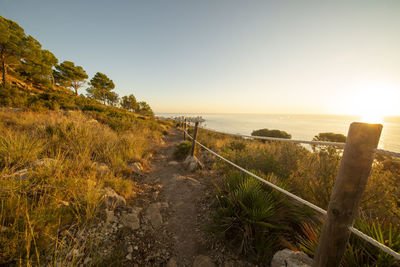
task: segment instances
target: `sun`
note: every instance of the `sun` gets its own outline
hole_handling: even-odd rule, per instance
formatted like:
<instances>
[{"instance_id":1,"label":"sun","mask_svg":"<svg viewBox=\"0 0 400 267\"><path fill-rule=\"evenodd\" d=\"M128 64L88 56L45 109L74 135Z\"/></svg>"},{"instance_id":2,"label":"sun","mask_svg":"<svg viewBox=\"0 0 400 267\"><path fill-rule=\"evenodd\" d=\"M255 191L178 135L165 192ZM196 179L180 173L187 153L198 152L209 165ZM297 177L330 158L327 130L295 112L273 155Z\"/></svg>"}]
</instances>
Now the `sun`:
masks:
<instances>
[{"instance_id":1,"label":"sun","mask_svg":"<svg viewBox=\"0 0 400 267\"><path fill-rule=\"evenodd\" d=\"M400 99L399 88L382 84L372 84L361 86L354 90L349 90L344 98L342 97L336 107L339 111L339 113L344 114L358 116L360 117L362 122L371 123L382 123L385 116L397 115L398 111L398 100Z\"/></svg>"}]
</instances>

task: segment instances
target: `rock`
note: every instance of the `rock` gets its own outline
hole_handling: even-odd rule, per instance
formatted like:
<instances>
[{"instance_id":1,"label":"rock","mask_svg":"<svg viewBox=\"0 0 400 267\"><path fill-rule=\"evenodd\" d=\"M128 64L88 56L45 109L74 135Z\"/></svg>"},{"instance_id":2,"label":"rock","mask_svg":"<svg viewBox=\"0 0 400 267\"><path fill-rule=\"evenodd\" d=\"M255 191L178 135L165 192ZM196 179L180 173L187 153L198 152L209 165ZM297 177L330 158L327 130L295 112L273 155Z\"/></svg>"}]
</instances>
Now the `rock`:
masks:
<instances>
[{"instance_id":1,"label":"rock","mask_svg":"<svg viewBox=\"0 0 400 267\"><path fill-rule=\"evenodd\" d=\"M127 249L128 253L132 253L133 252L133 248L130 244L130 247L129 245Z\"/></svg>"},{"instance_id":2,"label":"rock","mask_svg":"<svg viewBox=\"0 0 400 267\"><path fill-rule=\"evenodd\" d=\"M193 267L212 267L216 266L213 262L210 257L202 255L198 255L194 260Z\"/></svg>"},{"instance_id":3,"label":"rock","mask_svg":"<svg viewBox=\"0 0 400 267\"><path fill-rule=\"evenodd\" d=\"M132 260L132 254L130 253L129 252L126 256L127 261L128 260Z\"/></svg>"},{"instance_id":4,"label":"rock","mask_svg":"<svg viewBox=\"0 0 400 267\"><path fill-rule=\"evenodd\" d=\"M35 168L36 167L43 167L41 166L46 167L52 165L54 165L56 162L56 160L51 158L43 158L38 160L37 160L32 163L31 162L31 167Z\"/></svg>"},{"instance_id":5,"label":"rock","mask_svg":"<svg viewBox=\"0 0 400 267\"><path fill-rule=\"evenodd\" d=\"M192 172L198 169L200 169L204 167L202 163L194 156L189 156L185 159L184 163L184 167L185 165L186 169Z\"/></svg>"},{"instance_id":6,"label":"rock","mask_svg":"<svg viewBox=\"0 0 400 267\"><path fill-rule=\"evenodd\" d=\"M166 267L177 267L177 264L175 258L172 257L172 259L171 257L166 265Z\"/></svg>"},{"instance_id":7,"label":"rock","mask_svg":"<svg viewBox=\"0 0 400 267\"><path fill-rule=\"evenodd\" d=\"M153 227L158 228L162 223L162 217L160 213L160 209L161 205L160 203L153 203L151 204L150 204L146 211L146 217L151 223Z\"/></svg>"},{"instance_id":8,"label":"rock","mask_svg":"<svg viewBox=\"0 0 400 267\"><path fill-rule=\"evenodd\" d=\"M105 209L107 210L105 211L106 215L106 221L109 223L113 223L117 221L117 217L114 215L114 211L110 210Z\"/></svg>"},{"instance_id":9,"label":"rock","mask_svg":"<svg viewBox=\"0 0 400 267\"><path fill-rule=\"evenodd\" d=\"M108 210L113 210L118 207L122 206L126 206L126 202L125 198L119 195L112 189L108 187L104 189L105 192L104 196L105 202L105 204Z\"/></svg>"},{"instance_id":10,"label":"rock","mask_svg":"<svg viewBox=\"0 0 400 267\"><path fill-rule=\"evenodd\" d=\"M286 249L276 252L272 259L271 263L271 267L307 267L312 265L313 261L312 259L305 254L301 252L295 252L291 250L287 249Z\"/></svg>"},{"instance_id":11,"label":"rock","mask_svg":"<svg viewBox=\"0 0 400 267\"><path fill-rule=\"evenodd\" d=\"M141 210L141 208L133 208L132 212L124 214L121 217L121 221L122 225L129 228L133 230L136 230L140 228L140 223L139 214Z\"/></svg>"},{"instance_id":12,"label":"rock","mask_svg":"<svg viewBox=\"0 0 400 267\"><path fill-rule=\"evenodd\" d=\"M180 164L176 161L172 161L168 162L168 165L176 165Z\"/></svg>"},{"instance_id":13,"label":"rock","mask_svg":"<svg viewBox=\"0 0 400 267\"><path fill-rule=\"evenodd\" d=\"M109 167L105 164L104 163L100 163L99 165L98 163L97 170L98 175L103 176L107 175L110 171Z\"/></svg>"},{"instance_id":14,"label":"rock","mask_svg":"<svg viewBox=\"0 0 400 267\"><path fill-rule=\"evenodd\" d=\"M129 166L127 167L133 172L139 175L143 175L144 174L143 172L143 168L141 164L142 163L136 162L132 164L127 165Z\"/></svg>"},{"instance_id":15,"label":"rock","mask_svg":"<svg viewBox=\"0 0 400 267\"><path fill-rule=\"evenodd\" d=\"M24 169L20 170L6 177L9 178L16 178L22 180L26 180L28 177L28 173L29 173L28 169Z\"/></svg>"}]
</instances>

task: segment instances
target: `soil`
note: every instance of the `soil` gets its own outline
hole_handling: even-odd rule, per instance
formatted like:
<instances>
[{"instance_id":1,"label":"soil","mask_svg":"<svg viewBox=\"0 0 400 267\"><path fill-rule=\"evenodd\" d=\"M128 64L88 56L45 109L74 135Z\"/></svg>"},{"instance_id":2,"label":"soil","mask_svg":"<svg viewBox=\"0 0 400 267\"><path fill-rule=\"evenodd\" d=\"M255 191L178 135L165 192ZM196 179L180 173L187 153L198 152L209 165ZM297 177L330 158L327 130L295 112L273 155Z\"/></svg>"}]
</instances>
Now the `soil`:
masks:
<instances>
[{"instance_id":1,"label":"soil","mask_svg":"<svg viewBox=\"0 0 400 267\"><path fill-rule=\"evenodd\" d=\"M183 140L183 133L173 128L165 138L165 143L153 157L148 173L143 178L143 182L159 189L152 193L152 203L167 203L168 208L161 210L162 218L162 225L152 228L158 246L157 250L168 252L168 259L164 262L156 262L161 265L174 266L213 266L213 264L223 266L255 266L239 259L235 252L228 249L219 241L215 239L205 230L211 221L211 206L215 198L215 191L212 181L218 177L210 170L199 170L195 172L190 172L186 170L181 162L176 161L173 157L173 153L177 144ZM150 254L155 253L154 249Z\"/></svg>"},{"instance_id":2,"label":"soil","mask_svg":"<svg viewBox=\"0 0 400 267\"><path fill-rule=\"evenodd\" d=\"M183 138L182 132L176 129L171 129L164 142L152 155L150 163L140 175L133 175L127 178L132 179L138 187L137 196L132 199L128 199L126 205L119 201L120 205L111 211L107 209L103 220L89 228L77 231L73 237L63 239L67 245L69 240L78 245L77 248L65 245L65 259L70 262L73 258L73 265L84 266L188 266L202 267L213 266L257 266L239 257L237 251L229 247L205 230L212 220L212 206L215 200L216 191L213 182L217 182L219 178L211 168L212 159L204 154L197 156L207 162L205 169L190 172L184 168L183 162L176 161L173 157L173 153L176 147ZM118 195L109 199L116 201L120 199ZM61 260L56 265L63 265Z\"/></svg>"}]
</instances>

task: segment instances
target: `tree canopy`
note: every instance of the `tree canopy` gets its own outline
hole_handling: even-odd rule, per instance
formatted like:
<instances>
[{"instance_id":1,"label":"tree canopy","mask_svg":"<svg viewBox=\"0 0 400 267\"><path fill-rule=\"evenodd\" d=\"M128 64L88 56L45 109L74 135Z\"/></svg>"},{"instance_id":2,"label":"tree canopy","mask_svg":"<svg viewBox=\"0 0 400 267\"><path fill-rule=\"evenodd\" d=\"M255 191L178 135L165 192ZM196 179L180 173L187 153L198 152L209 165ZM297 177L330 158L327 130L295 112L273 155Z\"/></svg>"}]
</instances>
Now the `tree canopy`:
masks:
<instances>
[{"instance_id":1,"label":"tree canopy","mask_svg":"<svg viewBox=\"0 0 400 267\"><path fill-rule=\"evenodd\" d=\"M323 141L336 142L340 142L345 143L346 141L346 136L342 134L339 134L330 132L326 132L324 133L320 133L313 138L313 141Z\"/></svg>"},{"instance_id":2,"label":"tree canopy","mask_svg":"<svg viewBox=\"0 0 400 267\"><path fill-rule=\"evenodd\" d=\"M4 18L0 16L0 56L2 72L2 80L3 84L7 84L6 76L9 71L13 72L14 68L21 63L22 56L25 48L24 41L25 43L26 38L24 30L16 23L10 20Z\"/></svg>"},{"instance_id":3,"label":"tree canopy","mask_svg":"<svg viewBox=\"0 0 400 267\"><path fill-rule=\"evenodd\" d=\"M56 70L54 70L54 76L55 82L62 86L72 88L74 89L76 95L78 95L78 90L85 82L85 81L88 77L88 76L85 71L81 66L75 66L74 62L69 61L65 61L60 64L55 66Z\"/></svg>"},{"instance_id":4,"label":"tree canopy","mask_svg":"<svg viewBox=\"0 0 400 267\"><path fill-rule=\"evenodd\" d=\"M132 94L128 96L123 96L120 103L122 108L126 109L132 112L138 112L139 110L139 104L138 104L136 99L134 95Z\"/></svg>"},{"instance_id":5,"label":"tree canopy","mask_svg":"<svg viewBox=\"0 0 400 267\"><path fill-rule=\"evenodd\" d=\"M52 85L57 84L61 87L73 89L76 95L78 95L78 90L84 85L88 75L82 66L75 65L73 61L64 61L58 65L58 59L48 50L43 49L41 43L33 37L25 34L24 29L15 22L0 16L0 69L3 88L7 88L8 80L16 81L16 83L23 87L30 84L34 88L48 88ZM105 74L97 72L88 83L90 87L87 90L87 96L108 105L116 106L120 105L127 110L149 116L155 116L149 104L143 101L138 103L134 95L123 96L121 100L118 95L114 90L115 86L112 80Z\"/></svg>"},{"instance_id":6,"label":"tree canopy","mask_svg":"<svg viewBox=\"0 0 400 267\"><path fill-rule=\"evenodd\" d=\"M99 72L98 71L90 81L89 83L90 87L87 90L88 95L89 97L103 102L105 105L107 101L114 98L113 94L111 94L111 92L115 87L113 81L104 74Z\"/></svg>"},{"instance_id":7,"label":"tree canopy","mask_svg":"<svg viewBox=\"0 0 400 267\"><path fill-rule=\"evenodd\" d=\"M152 117L154 116L154 113L149 105L149 104L144 101L138 103L139 107L139 109L138 113Z\"/></svg>"},{"instance_id":8,"label":"tree canopy","mask_svg":"<svg viewBox=\"0 0 400 267\"><path fill-rule=\"evenodd\" d=\"M7 82L7 73L11 74L23 80L29 81L38 85L46 85L50 84L52 75L52 67L57 64L58 60L50 51L42 49L41 43L31 36L27 36L22 28L15 22L4 18L0 16L0 56L2 75L2 81L4 86Z\"/></svg>"},{"instance_id":9,"label":"tree canopy","mask_svg":"<svg viewBox=\"0 0 400 267\"><path fill-rule=\"evenodd\" d=\"M265 129L254 130L251 134L252 136L256 136L273 137L278 138L291 139L292 136L288 133L287 132L275 129L271 130L264 128Z\"/></svg>"}]
</instances>

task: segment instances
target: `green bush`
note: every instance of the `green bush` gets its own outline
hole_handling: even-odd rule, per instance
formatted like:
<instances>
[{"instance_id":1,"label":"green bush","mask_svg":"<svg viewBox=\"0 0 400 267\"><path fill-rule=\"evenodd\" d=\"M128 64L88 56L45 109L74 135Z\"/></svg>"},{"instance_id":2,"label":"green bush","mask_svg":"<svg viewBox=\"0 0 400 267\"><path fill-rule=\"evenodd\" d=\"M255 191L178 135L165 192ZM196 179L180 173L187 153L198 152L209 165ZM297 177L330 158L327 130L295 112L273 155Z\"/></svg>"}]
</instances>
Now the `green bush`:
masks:
<instances>
[{"instance_id":1,"label":"green bush","mask_svg":"<svg viewBox=\"0 0 400 267\"><path fill-rule=\"evenodd\" d=\"M186 158L189 154L191 150L191 146L192 146L191 142L185 141L177 145L177 146L173 154L174 158L178 160L182 160Z\"/></svg>"},{"instance_id":2,"label":"green bush","mask_svg":"<svg viewBox=\"0 0 400 267\"><path fill-rule=\"evenodd\" d=\"M252 136L256 136L273 137L278 138L291 139L291 135L284 131L273 129L272 131L266 128L264 129L254 130L251 134Z\"/></svg>"}]
</instances>

